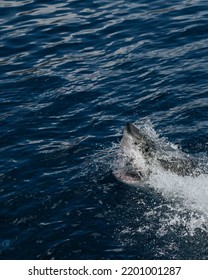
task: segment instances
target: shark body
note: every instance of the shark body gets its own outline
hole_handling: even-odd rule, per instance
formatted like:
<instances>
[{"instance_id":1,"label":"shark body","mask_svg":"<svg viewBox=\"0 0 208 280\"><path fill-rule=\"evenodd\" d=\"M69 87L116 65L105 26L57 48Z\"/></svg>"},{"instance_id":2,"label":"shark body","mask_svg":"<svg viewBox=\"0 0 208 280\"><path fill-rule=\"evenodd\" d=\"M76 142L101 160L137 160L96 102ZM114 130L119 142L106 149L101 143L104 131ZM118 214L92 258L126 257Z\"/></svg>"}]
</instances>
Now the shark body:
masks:
<instances>
[{"instance_id":1,"label":"shark body","mask_svg":"<svg viewBox=\"0 0 208 280\"><path fill-rule=\"evenodd\" d=\"M190 158L187 154L181 152L180 155L172 153L168 153L160 146L158 144L152 137L133 124L131 123L127 123L123 131L123 135L121 141L121 145L123 157L123 164L121 168L117 168L114 172L115 177L120 181L124 183L132 185L139 184L140 182L148 179L150 175L158 169L175 173L181 176L188 176L196 174L195 169L196 171L197 166L195 161Z\"/></svg>"}]
</instances>

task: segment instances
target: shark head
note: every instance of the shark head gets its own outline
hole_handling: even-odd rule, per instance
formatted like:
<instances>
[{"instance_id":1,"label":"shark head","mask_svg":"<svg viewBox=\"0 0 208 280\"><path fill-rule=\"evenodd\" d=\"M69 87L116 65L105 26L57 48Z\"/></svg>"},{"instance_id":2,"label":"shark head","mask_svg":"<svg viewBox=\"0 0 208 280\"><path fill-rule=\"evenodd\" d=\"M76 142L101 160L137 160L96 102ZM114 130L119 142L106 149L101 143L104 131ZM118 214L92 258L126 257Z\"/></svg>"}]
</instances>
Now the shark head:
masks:
<instances>
[{"instance_id":1,"label":"shark head","mask_svg":"<svg viewBox=\"0 0 208 280\"><path fill-rule=\"evenodd\" d=\"M123 136L121 140L121 144L126 150L130 149L129 153L132 150L136 152L142 158L147 161L154 157L156 152L156 149L154 141L146 134L141 130L134 125L128 122L123 131Z\"/></svg>"},{"instance_id":2,"label":"shark head","mask_svg":"<svg viewBox=\"0 0 208 280\"><path fill-rule=\"evenodd\" d=\"M150 137L137 127L131 123L127 123L125 127L123 132L123 136L121 142L121 144L124 148L127 153L131 153L131 151L133 151L145 161L149 161L150 160L155 156L156 152L156 147L154 142Z\"/></svg>"},{"instance_id":3,"label":"shark head","mask_svg":"<svg viewBox=\"0 0 208 280\"><path fill-rule=\"evenodd\" d=\"M130 184L138 184L139 181L148 177L150 173L151 164L154 160L156 156L156 146L153 140L146 134L140 129L131 123L127 123L124 129L123 134L121 141L122 152L125 160L125 164L121 170L114 172L117 179L125 183Z\"/></svg>"}]
</instances>

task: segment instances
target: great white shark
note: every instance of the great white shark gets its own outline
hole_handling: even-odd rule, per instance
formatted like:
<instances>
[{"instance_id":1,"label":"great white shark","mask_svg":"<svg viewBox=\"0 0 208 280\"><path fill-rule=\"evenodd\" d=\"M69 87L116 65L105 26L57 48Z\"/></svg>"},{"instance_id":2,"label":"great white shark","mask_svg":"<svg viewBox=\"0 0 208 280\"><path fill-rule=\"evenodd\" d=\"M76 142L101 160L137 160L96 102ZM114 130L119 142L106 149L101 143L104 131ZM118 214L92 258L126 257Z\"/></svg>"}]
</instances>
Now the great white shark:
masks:
<instances>
[{"instance_id":1,"label":"great white shark","mask_svg":"<svg viewBox=\"0 0 208 280\"><path fill-rule=\"evenodd\" d=\"M114 172L115 177L120 181L127 184L133 185L137 185L142 181L147 180L152 173L160 170L172 172L177 174L181 176L197 176L198 173L196 161L190 158L190 156L182 152L178 153L168 152L160 145L153 138L138 127L131 123L127 123L123 131L123 135L121 140L121 144L123 160L121 158L122 164L120 162Z\"/></svg>"}]
</instances>

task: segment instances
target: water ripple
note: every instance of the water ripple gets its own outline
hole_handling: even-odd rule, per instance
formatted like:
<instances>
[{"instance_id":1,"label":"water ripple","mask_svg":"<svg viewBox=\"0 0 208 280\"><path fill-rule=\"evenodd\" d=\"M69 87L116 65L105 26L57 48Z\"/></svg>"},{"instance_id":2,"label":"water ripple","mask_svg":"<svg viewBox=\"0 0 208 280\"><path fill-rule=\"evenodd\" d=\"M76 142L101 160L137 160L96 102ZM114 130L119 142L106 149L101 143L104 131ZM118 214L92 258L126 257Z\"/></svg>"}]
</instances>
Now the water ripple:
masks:
<instances>
[{"instance_id":1,"label":"water ripple","mask_svg":"<svg viewBox=\"0 0 208 280\"><path fill-rule=\"evenodd\" d=\"M207 119L208 115L207 82L208 69L207 64L207 6L204 1L196 0L172 1L164 2L159 0L149 3L145 1L104 0L84 1L77 0L57 1L50 3L40 0L13 1L0 1L0 75L1 79L0 90L0 162L1 204L0 219L2 236L0 250L0 258L26 258L21 248L25 248L28 258L129 258L194 257L192 252L197 251L196 258L205 258L206 249L200 250L207 237L203 227L203 217L198 217L199 213L178 212L173 229L170 225L171 219L166 219L166 224L162 226L163 217L157 206L152 220L145 215L154 203L168 208L170 216L174 216L173 208L162 198L149 190L143 193L120 186L111 175L111 169L124 124L129 121L151 120L155 130L168 137L175 143L181 143L185 150L196 155L199 151L206 160L207 153ZM196 220L200 222L202 233L197 233L192 227ZM194 239L200 247L188 250L184 244L190 244ZM193 229L192 236L183 236L187 226ZM142 247L147 241L147 237L155 241L150 242L148 250ZM142 245L135 236L135 228L137 228ZM143 248L141 255L132 244ZM138 228L138 217L143 217L140 225ZM177 233L182 234L181 240L177 239Z\"/></svg>"}]
</instances>

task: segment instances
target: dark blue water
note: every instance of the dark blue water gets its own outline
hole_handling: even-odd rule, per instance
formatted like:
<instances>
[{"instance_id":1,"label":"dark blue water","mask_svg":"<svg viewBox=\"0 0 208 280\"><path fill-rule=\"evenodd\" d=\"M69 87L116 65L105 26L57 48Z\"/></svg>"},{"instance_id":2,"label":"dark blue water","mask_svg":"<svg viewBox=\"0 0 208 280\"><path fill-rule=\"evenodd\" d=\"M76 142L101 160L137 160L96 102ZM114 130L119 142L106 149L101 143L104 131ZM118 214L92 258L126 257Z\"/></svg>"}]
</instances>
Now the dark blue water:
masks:
<instances>
[{"instance_id":1,"label":"dark blue water","mask_svg":"<svg viewBox=\"0 0 208 280\"><path fill-rule=\"evenodd\" d=\"M126 122L141 122L148 125L159 135L167 138L170 143L174 143L187 153L196 157L202 157L207 163L208 141L208 48L208 6L206 1L196 0L153 1L135 0L49 1L33 0L11 1L1 0L0 5L0 189L0 259L208 259L208 225L207 221L208 181L206 174L196 180L192 178L160 178L151 187L147 185L140 188L124 186L113 177L112 170L123 128ZM175 180L175 185L170 184Z\"/></svg>"}]
</instances>

